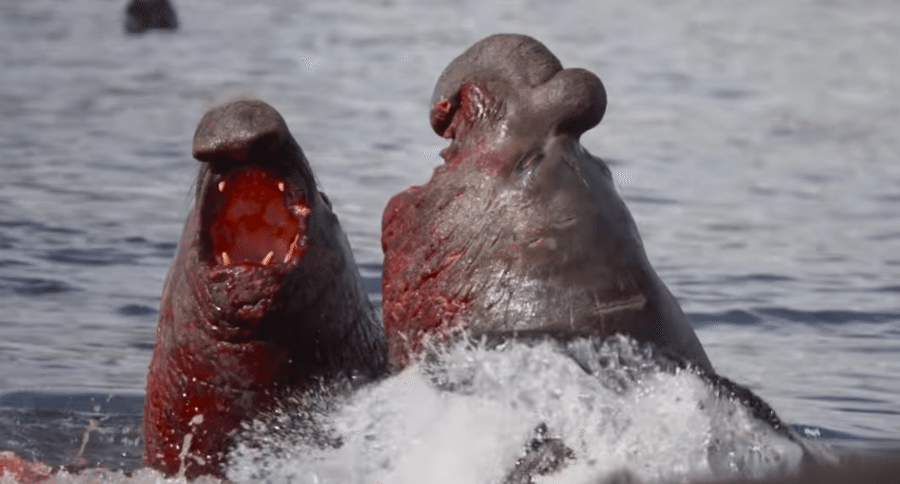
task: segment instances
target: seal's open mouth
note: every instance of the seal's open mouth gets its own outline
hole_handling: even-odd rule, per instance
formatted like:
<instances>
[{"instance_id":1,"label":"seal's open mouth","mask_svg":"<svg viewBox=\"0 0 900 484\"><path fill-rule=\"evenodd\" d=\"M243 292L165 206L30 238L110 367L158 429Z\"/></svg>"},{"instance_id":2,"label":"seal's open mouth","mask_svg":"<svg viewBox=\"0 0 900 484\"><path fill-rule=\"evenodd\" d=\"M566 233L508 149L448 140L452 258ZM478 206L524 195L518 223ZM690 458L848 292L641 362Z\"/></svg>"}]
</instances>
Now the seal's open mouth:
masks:
<instances>
[{"instance_id":1,"label":"seal's open mouth","mask_svg":"<svg viewBox=\"0 0 900 484\"><path fill-rule=\"evenodd\" d=\"M269 266L294 264L306 251L306 225L310 209L303 193L289 181L259 167L245 167L212 177L214 186L206 190L204 209L211 263L222 266L247 265Z\"/></svg>"}]
</instances>

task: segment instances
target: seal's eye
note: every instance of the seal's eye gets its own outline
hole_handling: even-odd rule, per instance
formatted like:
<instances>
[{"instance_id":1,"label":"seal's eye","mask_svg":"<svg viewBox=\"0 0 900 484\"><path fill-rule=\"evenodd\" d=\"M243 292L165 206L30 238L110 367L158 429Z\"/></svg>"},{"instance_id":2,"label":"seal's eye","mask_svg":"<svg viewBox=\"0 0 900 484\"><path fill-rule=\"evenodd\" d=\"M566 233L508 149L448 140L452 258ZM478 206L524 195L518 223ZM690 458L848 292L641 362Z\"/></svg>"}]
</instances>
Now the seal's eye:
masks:
<instances>
[{"instance_id":1,"label":"seal's eye","mask_svg":"<svg viewBox=\"0 0 900 484\"><path fill-rule=\"evenodd\" d=\"M541 149L533 149L528 152L519 159L515 166L515 171L522 175L525 175L531 172L535 166L543 160L545 156Z\"/></svg>"}]
</instances>

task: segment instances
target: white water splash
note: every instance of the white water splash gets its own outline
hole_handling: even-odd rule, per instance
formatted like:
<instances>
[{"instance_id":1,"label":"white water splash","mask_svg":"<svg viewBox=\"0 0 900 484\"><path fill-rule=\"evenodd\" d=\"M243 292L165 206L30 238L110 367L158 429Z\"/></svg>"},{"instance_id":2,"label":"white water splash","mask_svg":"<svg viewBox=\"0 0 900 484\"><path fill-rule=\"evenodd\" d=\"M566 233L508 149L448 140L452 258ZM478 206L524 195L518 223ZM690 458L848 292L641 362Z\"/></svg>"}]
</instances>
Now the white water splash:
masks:
<instances>
[{"instance_id":1,"label":"white water splash","mask_svg":"<svg viewBox=\"0 0 900 484\"><path fill-rule=\"evenodd\" d=\"M379 383L368 386L349 397L335 397L325 390L301 397L296 406L247 426L230 458L229 479L234 482L377 484L447 483L504 484L540 433L569 449L557 471L533 477L534 484L597 484L613 482L681 483L740 476L758 478L795 469L805 450L750 414L747 408L719 395L718 389L701 377L672 364L624 338L612 338L601 345L585 341L562 345L548 342L532 345L511 342L493 350L462 342ZM186 484L184 477L167 477L145 468L128 475L101 469L87 469L74 476L62 470L49 483ZM221 481L206 476L192 482L207 484ZM15 482L8 476L0 478L0 484Z\"/></svg>"},{"instance_id":2,"label":"white water splash","mask_svg":"<svg viewBox=\"0 0 900 484\"><path fill-rule=\"evenodd\" d=\"M363 390L345 402L313 419L322 432L311 432L308 415L292 431L290 418L267 424L255 423L254 436L239 444L232 456L229 478L237 482L376 483L451 483L492 484L502 482L525 452L539 426L546 425L548 437L558 438L574 455L559 471L533 479L537 484L594 483L624 472L637 482L687 482L714 477L761 477L793 469L803 456L803 449L748 413L747 409L716 394L716 389L694 373L659 364L652 355L620 337L603 344L571 343L566 349L548 342L531 346L515 342L493 350L461 343L428 363L419 362L398 375Z\"/></svg>"}]
</instances>

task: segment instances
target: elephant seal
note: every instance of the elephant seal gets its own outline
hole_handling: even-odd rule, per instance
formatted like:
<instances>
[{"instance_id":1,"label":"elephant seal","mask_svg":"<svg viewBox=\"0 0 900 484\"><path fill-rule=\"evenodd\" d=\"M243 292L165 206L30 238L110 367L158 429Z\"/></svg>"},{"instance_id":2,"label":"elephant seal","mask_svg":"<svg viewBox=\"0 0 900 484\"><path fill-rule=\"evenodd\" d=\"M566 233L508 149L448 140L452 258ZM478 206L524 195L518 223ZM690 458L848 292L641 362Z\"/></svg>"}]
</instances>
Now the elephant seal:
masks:
<instances>
[{"instance_id":1,"label":"elephant seal","mask_svg":"<svg viewBox=\"0 0 900 484\"><path fill-rule=\"evenodd\" d=\"M286 397L330 379L346 377L358 382L381 375L386 367L386 347L383 330L368 299L347 240L326 196L317 189L312 169L278 111L262 101L243 100L211 109L202 119L194 135L193 156L201 162L194 206L187 219L177 253L164 285L156 344L148 375L145 414L146 462L166 474L182 473L189 478L205 474L222 476L231 439L241 422L274 408Z\"/></svg>"},{"instance_id":2,"label":"elephant seal","mask_svg":"<svg viewBox=\"0 0 900 484\"><path fill-rule=\"evenodd\" d=\"M550 337L561 339L588 336L604 338L620 332L641 342L650 342L690 365L712 373L711 364L681 308L650 265L633 218L615 188L608 166L581 146L579 136L599 123L606 109L606 92L599 78L585 69L567 68L540 42L525 35L499 34L482 39L452 61L439 77L433 94L430 121L435 132L451 142L441 153L444 160L425 185L412 187L390 199L383 216L384 282L383 312L391 368L400 368L430 339L442 339L463 330L475 337L506 338Z\"/></svg>"},{"instance_id":3,"label":"elephant seal","mask_svg":"<svg viewBox=\"0 0 900 484\"><path fill-rule=\"evenodd\" d=\"M125 32L132 34L141 33L150 29L157 29L174 30L178 28L178 23L176 14L174 9L168 0L131 0L127 6L125 12Z\"/></svg>"}]
</instances>

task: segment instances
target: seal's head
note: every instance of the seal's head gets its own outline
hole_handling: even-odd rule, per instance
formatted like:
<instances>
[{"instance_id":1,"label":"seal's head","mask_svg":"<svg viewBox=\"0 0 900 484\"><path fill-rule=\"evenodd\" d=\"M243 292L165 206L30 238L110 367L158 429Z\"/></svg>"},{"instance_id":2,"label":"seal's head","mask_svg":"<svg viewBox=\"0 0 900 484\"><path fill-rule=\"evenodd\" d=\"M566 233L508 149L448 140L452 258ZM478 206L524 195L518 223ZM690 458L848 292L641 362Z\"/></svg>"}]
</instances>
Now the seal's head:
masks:
<instances>
[{"instance_id":1,"label":"seal's head","mask_svg":"<svg viewBox=\"0 0 900 484\"><path fill-rule=\"evenodd\" d=\"M448 163L454 163L458 158L455 151L473 143L487 143L495 150L514 149L525 139L542 139L554 135L565 135L578 139L582 133L597 125L603 117L607 103L605 89L599 78L589 71L578 68L564 69L559 61L543 44L528 36L511 34L497 34L479 41L450 63L440 76L432 97L431 126L438 135L453 140L445 155Z\"/></svg>"},{"instance_id":2,"label":"seal's head","mask_svg":"<svg viewBox=\"0 0 900 484\"><path fill-rule=\"evenodd\" d=\"M290 395L335 377L375 377L384 370L386 355L384 335L365 293L350 247L327 198L319 190L309 164L278 111L262 101L235 101L211 110L201 120L194 137L193 156L201 162L194 207L187 219L176 258L164 286L156 348L148 377L145 423L146 459L151 466L170 474L182 471L189 477L205 474L223 475L226 454L239 423L273 408Z\"/></svg>"},{"instance_id":3,"label":"seal's head","mask_svg":"<svg viewBox=\"0 0 900 484\"><path fill-rule=\"evenodd\" d=\"M303 268L310 235L324 227L311 227L311 216L318 206L330 212L327 200L318 190L309 164L278 111L262 101L249 100L230 103L210 110L201 121L194 136L193 155L202 164L198 178L196 198L197 226L190 234L195 237L200 271L208 277L208 292L219 313L214 319L224 338L257 335L256 326L263 324L266 315L280 313L280 306L298 298L299 294L283 292L297 285L285 279L295 278L305 292L314 291Z\"/></svg>"},{"instance_id":4,"label":"seal's head","mask_svg":"<svg viewBox=\"0 0 900 484\"><path fill-rule=\"evenodd\" d=\"M640 341L651 341L689 362L709 367L706 357L677 303L651 268L632 217L616 191L607 165L581 147L579 136L599 123L606 109L606 93L599 78L585 69L567 68L540 42L524 35L500 34L479 41L450 63L439 78L432 99L430 119L434 131L451 142L441 153L445 163L436 168L428 184L412 187L392 198L384 213L382 243L385 255L383 310L391 364L398 369L429 339L441 339L465 329L469 334L494 338L544 336L563 339L581 336L601 337L623 332Z\"/></svg>"}]
</instances>

